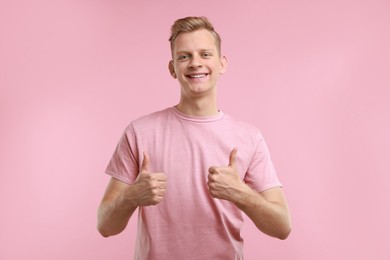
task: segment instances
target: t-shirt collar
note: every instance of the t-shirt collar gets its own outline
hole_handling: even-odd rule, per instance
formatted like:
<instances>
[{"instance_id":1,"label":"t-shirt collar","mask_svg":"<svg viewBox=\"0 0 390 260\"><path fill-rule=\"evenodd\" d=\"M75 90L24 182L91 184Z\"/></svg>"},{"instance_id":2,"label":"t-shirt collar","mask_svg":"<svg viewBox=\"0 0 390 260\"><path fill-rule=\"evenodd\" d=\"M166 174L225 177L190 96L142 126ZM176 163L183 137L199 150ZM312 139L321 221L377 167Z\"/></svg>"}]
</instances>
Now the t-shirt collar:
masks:
<instances>
[{"instance_id":1,"label":"t-shirt collar","mask_svg":"<svg viewBox=\"0 0 390 260\"><path fill-rule=\"evenodd\" d=\"M181 112L174 106L170 108L170 110L173 114L181 119L189 121L197 122L201 123L206 122L211 122L216 121L220 119L224 116L224 113L220 110L218 110L218 114L211 116L204 116L206 117L198 116L193 116L185 114Z\"/></svg>"}]
</instances>

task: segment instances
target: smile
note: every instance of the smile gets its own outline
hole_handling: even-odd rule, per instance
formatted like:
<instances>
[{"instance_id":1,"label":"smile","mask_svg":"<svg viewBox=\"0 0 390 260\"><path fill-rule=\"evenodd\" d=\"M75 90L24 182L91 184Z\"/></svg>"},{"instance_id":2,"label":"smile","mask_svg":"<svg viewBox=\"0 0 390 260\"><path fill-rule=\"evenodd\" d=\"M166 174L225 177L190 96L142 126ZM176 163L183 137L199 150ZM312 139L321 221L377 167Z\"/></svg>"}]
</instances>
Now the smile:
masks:
<instances>
[{"instance_id":1,"label":"smile","mask_svg":"<svg viewBox=\"0 0 390 260\"><path fill-rule=\"evenodd\" d=\"M199 74L187 75L187 77L192 78L202 78L207 76L209 74L206 73L204 74Z\"/></svg>"}]
</instances>

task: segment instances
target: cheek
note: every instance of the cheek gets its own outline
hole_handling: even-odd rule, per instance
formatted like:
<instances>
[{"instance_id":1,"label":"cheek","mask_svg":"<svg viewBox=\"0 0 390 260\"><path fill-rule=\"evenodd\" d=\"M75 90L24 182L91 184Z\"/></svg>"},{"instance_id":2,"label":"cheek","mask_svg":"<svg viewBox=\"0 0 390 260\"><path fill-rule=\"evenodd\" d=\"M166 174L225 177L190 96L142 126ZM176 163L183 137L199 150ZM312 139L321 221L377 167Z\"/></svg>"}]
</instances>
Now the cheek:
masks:
<instances>
[{"instance_id":1,"label":"cheek","mask_svg":"<svg viewBox=\"0 0 390 260\"><path fill-rule=\"evenodd\" d=\"M219 63L215 62L214 62L210 64L209 63L209 67L212 71L216 72L219 72L221 69L221 67Z\"/></svg>"},{"instance_id":2,"label":"cheek","mask_svg":"<svg viewBox=\"0 0 390 260\"><path fill-rule=\"evenodd\" d=\"M174 69L174 71L176 74L178 76L182 74L183 74L183 70L184 72L182 64L178 64Z\"/></svg>"}]
</instances>

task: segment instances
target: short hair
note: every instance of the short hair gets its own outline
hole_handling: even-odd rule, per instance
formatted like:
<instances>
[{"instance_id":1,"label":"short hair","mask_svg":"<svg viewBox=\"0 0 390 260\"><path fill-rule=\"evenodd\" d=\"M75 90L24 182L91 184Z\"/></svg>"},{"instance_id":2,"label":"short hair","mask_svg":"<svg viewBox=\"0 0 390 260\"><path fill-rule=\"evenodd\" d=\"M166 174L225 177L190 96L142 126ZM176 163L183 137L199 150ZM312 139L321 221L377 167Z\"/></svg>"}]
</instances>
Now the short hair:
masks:
<instances>
[{"instance_id":1,"label":"short hair","mask_svg":"<svg viewBox=\"0 0 390 260\"><path fill-rule=\"evenodd\" d=\"M172 53L173 54L174 43L179 34L188 32L192 32L197 30L204 29L208 30L213 36L214 37L219 55L221 55L221 39L219 35L214 29L213 25L212 24L206 17L202 16L198 17L192 16L188 17L187 17L179 19L175 21L171 28L171 35L169 39Z\"/></svg>"}]
</instances>

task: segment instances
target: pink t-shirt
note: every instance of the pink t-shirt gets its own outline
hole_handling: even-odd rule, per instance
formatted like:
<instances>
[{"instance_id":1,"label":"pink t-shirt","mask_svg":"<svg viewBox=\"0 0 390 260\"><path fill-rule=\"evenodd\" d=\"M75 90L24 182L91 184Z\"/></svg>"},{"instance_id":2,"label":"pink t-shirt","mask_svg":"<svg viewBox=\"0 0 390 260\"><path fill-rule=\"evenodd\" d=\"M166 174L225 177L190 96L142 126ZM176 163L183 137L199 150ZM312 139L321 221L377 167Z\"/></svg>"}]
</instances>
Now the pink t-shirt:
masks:
<instances>
[{"instance_id":1,"label":"pink t-shirt","mask_svg":"<svg viewBox=\"0 0 390 260\"><path fill-rule=\"evenodd\" d=\"M258 129L246 123L237 120L220 111L218 115L211 117L194 117L185 115L178 111L174 106L135 120L127 127L107 168L106 173L117 179L129 184L134 182L137 176L143 159L142 155L144 151L148 153L150 158L150 172L164 172L167 176L167 191L164 200L155 206L139 207L137 239L134 259L187 259L243 259L243 240L240 233L243 222L243 213L232 203L225 200L215 199L210 196L207 185L208 170L210 166L227 166L229 161L229 154L234 147L238 148L236 160L236 165L242 180L255 190L260 192L273 187L282 186L278 180L265 143Z\"/></svg>"}]
</instances>

